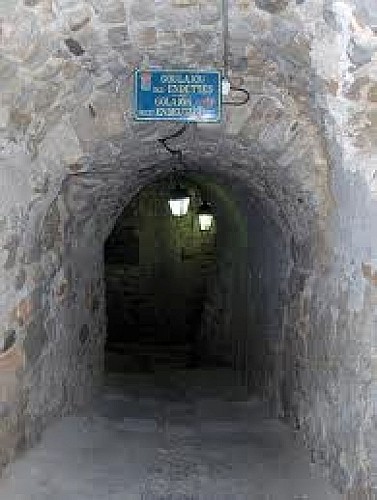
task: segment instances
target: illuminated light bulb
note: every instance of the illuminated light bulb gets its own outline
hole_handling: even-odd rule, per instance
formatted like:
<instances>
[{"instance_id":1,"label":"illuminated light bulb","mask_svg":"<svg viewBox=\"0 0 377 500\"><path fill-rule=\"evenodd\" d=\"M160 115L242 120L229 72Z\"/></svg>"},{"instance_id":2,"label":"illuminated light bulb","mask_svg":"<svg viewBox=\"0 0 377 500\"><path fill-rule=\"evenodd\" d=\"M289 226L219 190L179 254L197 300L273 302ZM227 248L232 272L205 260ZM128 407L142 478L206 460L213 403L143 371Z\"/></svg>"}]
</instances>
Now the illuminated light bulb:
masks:
<instances>
[{"instance_id":1,"label":"illuminated light bulb","mask_svg":"<svg viewBox=\"0 0 377 500\"><path fill-rule=\"evenodd\" d=\"M203 202L198 211L199 221L200 230L203 231L207 231L211 229L214 217L213 214L211 207L208 202Z\"/></svg>"},{"instance_id":2,"label":"illuminated light bulb","mask_svg":"<svg viewBox=\"0 0 377 500\"><path fill-rule=\"evenodd\" d=\"M188 211L190 200L189 194L187 190L178 186L172 191L170 196L169 203L170 208L171 212L174 216L180 217L186 215Z\"/></svg>"}]
</instances>

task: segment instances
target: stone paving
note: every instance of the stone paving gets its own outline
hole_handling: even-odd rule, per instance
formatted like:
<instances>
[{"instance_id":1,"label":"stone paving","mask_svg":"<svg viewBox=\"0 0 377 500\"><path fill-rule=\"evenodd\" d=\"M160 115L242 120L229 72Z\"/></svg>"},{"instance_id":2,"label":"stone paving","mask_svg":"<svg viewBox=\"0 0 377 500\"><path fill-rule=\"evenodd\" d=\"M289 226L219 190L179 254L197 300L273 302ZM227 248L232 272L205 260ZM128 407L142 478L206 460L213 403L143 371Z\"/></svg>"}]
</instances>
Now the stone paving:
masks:
<instances>
[{"instance_id":1,"label":"stone paving","mask_svg":"<svg viewBox=\"0 0 377 500\"><path fill-rule=\"evenodd\" d=\"M108 384L98 398L84 411L61 420L47 430L40 443L8 468L0 484L0 498L5 500L56 500L197 499L314 500L341 499L330 487L317 467L309 464L308 455L295 440L292 431L282 423L265 417L265 407L257 400L244 401L230 385L221 392L214 386L212 392L198 383L191 386L177 384L178 377L174 386L153 385L147 378L146 383Z\"/></svg>"}]
</instances>

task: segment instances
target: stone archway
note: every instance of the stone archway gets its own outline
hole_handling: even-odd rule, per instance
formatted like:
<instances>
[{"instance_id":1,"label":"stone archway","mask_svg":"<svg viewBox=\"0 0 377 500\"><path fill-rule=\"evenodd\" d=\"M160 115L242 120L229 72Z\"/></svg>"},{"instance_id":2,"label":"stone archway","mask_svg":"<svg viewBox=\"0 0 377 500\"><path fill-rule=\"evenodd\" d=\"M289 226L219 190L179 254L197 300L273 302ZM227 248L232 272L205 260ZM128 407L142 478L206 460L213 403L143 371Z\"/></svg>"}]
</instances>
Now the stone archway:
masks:
<instances>
[{"instance_id":1,"label":"stone archway","mask_svg":"<svg viewBox=\"0 0 377 500\"><path fill-rule=\"evenodd\" d=\"M171 126L135 123L132 119L132 67L152 64L221 67L221 12L216 2L176 1L153 6L128 1L80 2L42 0L21 4L1 20L1 194L1 315L3 332L14 329L26 356L22 397L15 397L6 425L30 444L49 420L85 400L101 376L101 334L91 350L87 341L90 333L104 332L102 301L102 246L118 215L136 191L173 167L156 140L171 130ZM315 457L329 466L332 480L342 490L365 487L369 480L368 435L371 431L371 364L374 360L373 326L375 319L376 246L372 236L375 211L375 82L373 78L376 37L367 0L356 8L351 2L325 3L319 1L310 4L279 2L235 2L231 10L231 75L252 93L247 106L226 109L222 125L192 127L180 143L187 162L240 187L246 208L251 198L267 220L272 217L290 244L290 278L285 299L280 367L286 375L283 383L271 380L270 393L284 393L287 408ZM73 363L87 349L81 363Z\"/></svg>"}]
</instances>

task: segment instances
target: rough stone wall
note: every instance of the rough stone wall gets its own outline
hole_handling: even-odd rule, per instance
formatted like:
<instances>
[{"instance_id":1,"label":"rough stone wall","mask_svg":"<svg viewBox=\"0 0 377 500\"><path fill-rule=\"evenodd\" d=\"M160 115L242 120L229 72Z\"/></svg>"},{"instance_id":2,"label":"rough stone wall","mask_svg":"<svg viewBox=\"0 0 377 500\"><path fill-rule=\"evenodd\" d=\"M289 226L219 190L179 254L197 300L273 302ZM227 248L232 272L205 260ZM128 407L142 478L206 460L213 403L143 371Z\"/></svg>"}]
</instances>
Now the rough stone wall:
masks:
<instances>
[{"instance_id":1,"label":"rough stone wall","mask_svg":"<svg viewBox=\"0 0 377 500\"><path fill-rule=\"evenodd\" d=\"M300 325L288 316L285 332L290 335L293 356L289 352L289 357L294 366L289 366L290 379L291 407L295 413L296 425L302 432L304 440L311 452L313 462L325 463L329 468L330 478L335 486L344 492L349 488L355 490L356 498L364 498L365 486L369 482L370 466L369 457L371 408L368 393L370 381L370 363L369 348L371 327L370 318L362 310L358 312L350 309L351 298L347 284L336 282L327 269L322 276L305 285L296 304L298 311L291 310L293 315L302 317ZM367 310L371 304L366 296L364 306ZM322 290L323 283L327 283L327 294Z\"/></svg>"},{"instance_id":2,"label":"rough stone wall","mask_svg":"<svg viewBox=\"0 0 377 500\"><path fill-rule=\"evenodd\" d=\"M282 346L285 342L282 332L282 326L284 322L284 312L290 301L290 273L293 266L291 242L282 231L275 221L265 217L259 211L259 207L250 202L248 220L247 271L247 309L249 313L247 320L247 328L249 332L248 351L248 359L249 385L255 388L262 397L270 401L272 414L281 416L286 405L278 380L281 376L282 368Z\"/></svg>"},{"instance_id":3,"label":"rough stone wall","mask_svg":"<svg viewBox=\"0 0 377 500\"><path fill-rule=\"evenodd\" d=\"M251 392L255 391L262 397L270 401L273 414L282 414L285 405L279 384L281 367L282 326L284 310L289 302L289 284L288 280L292 266L290 242L281 231L274 220L261 213L259 205L245 196L244 188L235 186L231 189L225 185L211 184L206 189L217 208L218 228L218 252L217 271L211 283L202 320L202 335L211 354L216 361L222 360L231 365L240 372L240 380Z\"/></svg>"},{"instance_id":4,"label":"rough stone wall","mask_svg":"<svg viewBox=\"0 0 377 500\"><path fill-rule=\"evenodd\" d=\"M300 400L303 407L299 412L308 427L316 430L317 441L312 445L315 453L324 455L330 466L332 480L341 488L352 490L355 498L365 498L362 486L368 483L366 477L376 469L376 462L367 455L373 445L375 432L372 427L373 409L371 405L371 391L376 381L371 369L376 308L375 284L373 279L376 254L373 225L376 215L375 183L374 174L377 164L375 141L376 125L373 120L374 107L373 90L375 85L376 45L375 9L373 3L366 0L359 2L326 2L323 11L326 26L330 27L322 40L317 38L312 45L311 57L315 72L317 91L313 97L324 129L332 164L331 185L336 203L336 210L329 230L333 258L324 265L322 260L317 264L318 272L310 287L305 286L302 295L302 307L309 307L302 313L303 323L296 326L298 332L308 332L301 336L301 352L309 370L302 368L302 380L309 379L316 389ZM309 413L315 401L317 411ZM371 487L375 490L376 484L372 478ZM325 50L328 57L322 58Z\"/></svg>"},{"instance_id":5,"label":"rough stone wall","mask_svg":"<svg viewBox=\"0 0 377 500\"><path fill-rule=\"evenodd\" d=\"M226 108L222 125L192 127L181 143L187 163L203 166L232 183L241 183L268 219L272 218L292 243L292 268L289 300L282 313L286 319L279 350L284 352L283 375L272 383L277 393L283 385L291 412L317 456L321 448L334 481L341 489L360 487L355 496L368 486L365 477L369 465L366 438L372 432L371 386L376 384L375 368L376 346L372 336L375 318L376 244L373 238L376 209L375 190L376 150L375 90L376 82L376 24L373 0L347 1L316 0L305 2L257 0L230 3L230 73L234 81L252 92L248 106ZM9 18L2 7L0 38L0 190L1 194L0 311L2 335L15 328L21 353L15 362L12 378L23 363L22 347L26 331L17 318L38 316L37 310L55 311L58 301L49 293L50 283L70 249L73 260L77 248L101 247L123 206L139 187L146 184L162 171L172 168L155 139L172 128L156 124L135 124L132 119L132 68L137 66L222 67L220 2L213 1L179 0L152 2L109 0L103 1L41 0L9 3ZM39 243L33 244L46 214L54 220L53 201L67 186L72 215L71 230L59 245L65 251L43 250L33 263L23 263L23 254L38 255ZM92 262L101 262L99 250ZM15 402L19 397L9 389Z\"/></svg>"},{"instance_id":6,"label":"rough stone wall","mask_svg":"<svg viewBox=\"0 0 377 500\"><path fill-rule=\"evenodd\" d=\"M237 205L232 192L223 186L216 184L214 180L207 179L206 186L206 194L215 208L217 227L217 241L216 266L214 275L210 277L201 323L200 334L201 338L203 355L209 362L224 363L235 368L240 364L239 347L239 342L247 337L247 318L245 312L247 308L245 286L247 278L246 261L246 224Z\"/></svg>"},{"instance_id":7,"label":"rough stone wall","mask_svg":"<svg viewBox=\"0 0 377 500\"><path fill-rule=\"evenodd\" d=\"M27 360L23 380L25 406L23 410L26 445L33 444L39 437L41 431L56 417L63 415L84 404L91 398L95 390L99 388L102 378L104 347L106 331L104 321L103 270L99 256L94 256L88 261L88 253L86 249L75 255L73 259L66 258L63 265L51 279L51 283L46 285L45 294L56 294L55 300L46 301L45 307L39 311L28 327L23 345Z\"/></svg>"},{"instance_id":8,"label":"rough stone wall","mask_svg":"<svg viewBox=\"0 0 377 500\"><path fill-rule=\"evenodd\" d=\"M100 382L102 373L105 327L102 249L90 248L80 240L80 230L74 227L67 197L68 189L63 189L50 206L33 235L15 248L13 261L8 264L9 272L14 272L14 285L19 298L6 323L7 331L14 331L16 335L15 347L21 349L23 360L20 378L21 390L16 398L6 390L3 398L4 404L12 404L19 409L17 425L18 435L16 447L33 444L42 430L54 417L61 415L86 402ZM5 440L4 454L11 453ZM2 375L1 380L7 382Z\"/></svg>"}]
</instances>

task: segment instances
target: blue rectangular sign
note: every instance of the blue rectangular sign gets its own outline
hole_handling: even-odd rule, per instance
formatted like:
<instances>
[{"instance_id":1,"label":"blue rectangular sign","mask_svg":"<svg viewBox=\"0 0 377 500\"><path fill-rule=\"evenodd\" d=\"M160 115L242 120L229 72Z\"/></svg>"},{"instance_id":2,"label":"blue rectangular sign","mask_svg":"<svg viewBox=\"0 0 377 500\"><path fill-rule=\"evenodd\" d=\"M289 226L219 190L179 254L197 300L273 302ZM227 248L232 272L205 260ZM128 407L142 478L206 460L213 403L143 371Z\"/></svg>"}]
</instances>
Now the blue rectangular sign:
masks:
<instances>
[{"instance_id":1,"label":"blue rectangular sign","mask_svg":"<svg viewBox=\"0 0 377 500\"><path fill-rule=\"evenodd\" d=\"M134 81L135 119L142 121L153 121L157 120L189 122L219 122L221 118L221 88L222 80L220 71L174 70L154 70L135 70Z\"/></svg>"}]
</instances>

